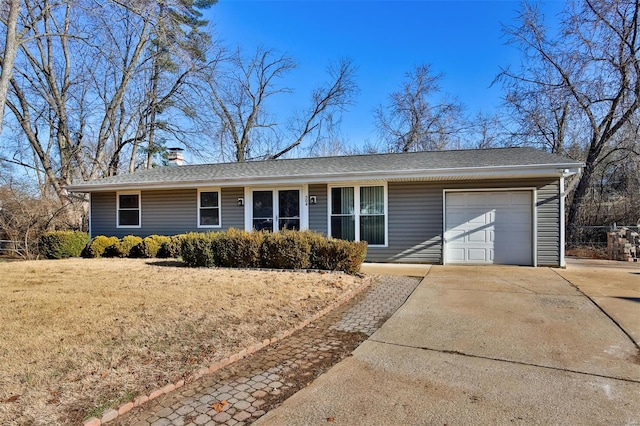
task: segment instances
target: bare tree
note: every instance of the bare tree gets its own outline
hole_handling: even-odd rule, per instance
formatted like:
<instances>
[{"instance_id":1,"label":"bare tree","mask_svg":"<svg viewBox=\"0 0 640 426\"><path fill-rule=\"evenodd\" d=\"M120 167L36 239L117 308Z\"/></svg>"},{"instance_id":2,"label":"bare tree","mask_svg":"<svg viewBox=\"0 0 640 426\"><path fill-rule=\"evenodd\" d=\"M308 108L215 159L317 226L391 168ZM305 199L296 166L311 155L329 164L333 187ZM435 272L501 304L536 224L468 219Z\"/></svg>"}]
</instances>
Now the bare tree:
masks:
<instances>
[{"instance_id":1,"label":"bare tree","mask_svg":"<svg viewBox=\"0 0 640 426\"><path fill-rule=\"evenodd\" d=\"M512 42L521 48L524 55L524 67L517 71L505 70L501 75L523 94L539 92L553 94L538 99L542 106L534 109L524 108L531 111L547 109L551 119L545 121L557 129L556 142L563 142L559 132L565 128L564 120L570 118L573 127L580 128L581 139L577 141L583 147L585 167L575 191L568 215L569 226L576 224L580 209L594 178L594 173L600 161L611 152L618 149L620 141L619 132L630 122L637 121L640 104L640 46L639 29L640 0L582 0L570 3L564 13L559 33L556 38L549 36L539 11L533 6L525 2L520 18L520 26L506 28ZM550 147L560 152L563 146L556 143Z\"/></svg>"},{"instance_id":2,"label":"bare tree","mask_svg":"<svg viewBox=\"0 0 640 426\"><path fill-rule=\"evenodd\" d=\"M196 75L195 70L204 64L209 36L198 31L203 24L198 9L213 4L213 0L198 1L190 0L141 1L122 3L117 1L95 2L88 0L21 0L24 7L18 17L20 27L27 29L19 44L6 104L12 114L13 146L0 146L0 159L29 168L36 173L44 196L50 191L62 200L69 199L64 186L77 179L84 180L119 173L123 164L132 171L137 165L150 165L149 157L158 151L165 137L180 137L185 134L177 125L186 127L189 78ZM160 14L160 2L165 7Z\"/></svg>"},{"instance_id":3,"label":"bare tree","mask_svg":"<svg viewBox=\"0 0 640 426\"><path fill-rule=\"evenodd\" d=\"M493 148L503 143L503 125L498 114L488 115L478 112L478 113L471 123L470 128L472 132L471 140L474 148L479 149Z\"/></svg>"},{"instance_id":4,"label":"bare tree","mask_svg":"<svg viewBox=\"0 0 640 426\"><path fill-rule=\"evenodd\" d=\"M17 31L17 25L20 8L20 0L11 0L3 4L8 7L5 25L6 30L5 34L4 53L0 61L0 65L2 68L0 75L0 135L2 132L2 127L8 89L13 70L14 63L19 43L21 38ZM4 14L5 10L0 10L0 14Z\"/></svg>"},{"instance_id":5,"label":"bare tree","mask_svg":"<svg viewBox=\"0 0 640 426\"><path fill-rule=\"evenodd\" d=\"M292 58L269 49L259 46L252 57L246 59L239 48L229 57L219 56L210 70L206 70L205 79L210 96L209 108L218 122L218 135L222 151L231 144L234 161L245 162L254 152L262 148L257 144L265 138L264 133L277 131L278 123L271 120L265 110L265 104L273 96L284 93L291 93L290 89L279 85L278 81L283 79L296 65Z\"/></svg>"},{"instance_id":6,"label":"bare tree","mask_svg":"<svg viewBox=\"0 0 640 426\"><path fill-rule=\"evenodd\" d=\"M269 113L269 100L277 95L292 93L292 89L280 84L286 75L296 67L294 60L288 56L259 46L253 56L245 58L239 48L231 57L219 56L206 77L207 91L210 95L209 107L216 123L217 133L215 139L219 141L223 152L231 146L231 155L234 160L240 162L258 158L276 159L302 144L303 140L315 132L321 133L322 126L334 123L334 115L348 105L357 89L353 79L354 69L350 61L344 60L334 67L329 68L329 82L313 91L311 98L311 107L293 119L293 124L288 130ZM281 144L282 139L287 139L292 142Z\"/></svg>"},{"instance_id":7,"label":"bare tree","mask_svg":"<svg viewBox=\"0 0 640 426\"><path fill-rule=\"evenodd\" d=\"M390 151L401 152L445 149L454 135L462 130L462 106L454 99L444 95L441 99L433 99L440 91L440 81L444 78L442 74L432 74L431 65L418 65L408 72L400 90L390 94L388 105L378 107L375 112L376 123L381 137L387 142Z\"/></svg>"},{"instance_id":8,"label":"bare tree","mask_svg":"<svg viewBox=\"0 0 640 426\"><path fill-rule=\"evenodd\" d=\"M568 94L560 76L549 62L542 62L535 65L536 83L518 78L513 78L509 69L504 69L494 82L502 81L505 92L504 103L511 124L507 144L512 145L531 145L540 147L554 153L564 154L566 145L572 143L574 135L571 126L575 121L576 105Z\"/></svg>"},{"instance_id":9,"label":"bare tree","mask_svg":"<svg viewBox=\"0 0 640 426\"><path fill-rule=\"evenodd\" d=\"M0 239L6 239L16 242L16 253L26 258L32 258L38 255L37 243L40 236L46 230L59 228L68 229L71 225L64 220L67 215L63 213L66 208L62 206L57 198L45 198L26 179L19 180L3 177L0 180Z\"/></svg>"},{"instance_id":10,"label":"bare tree","mask_svg":"<svg viewBox=\"0 0 640 426\"><path fill-rule=\"evenodd\" d=\"M316 137L309 148L311 153L316 143L320 141L323 130L321 126L325 125L329 133L333 132L340 121L336 116L350 105L354 95L359 91L354 80L355 68L350 60L342 59L337 65L328 66L328 73L330 80L325 84L315 89L311 96L310 108L296 117L293 127L294 140L282 149L267 158L272 159L279 158L300 145L305 138L316 132Z\"/></svg>"},{"instance_id":11,"label":"bare tree","mask_svg":"<svg viewBox=\"0 0 640 426\"><path fill-rule=\"evenodd\" d=\"M34 165L34 169L44 175L44 179L60 197L64 197L63 185L71 183L73 171L74 146L72 140L68 117L67 105L71 84L69 43L70 39L68 30L71 22L71 7L69 2L56 5L46 0L35 4L26 0L25 14L22 18L24 24L33 23L28 33L29 41L24 41L19 45L22 61L14 65L14 75L10 81L13 98L7 98L7 105L16 118L38 161L38 165ZM54 158L51 153L53 149L58 156ZM51 125L44 127L46 120Z\"/></svg>"}]
</instances>

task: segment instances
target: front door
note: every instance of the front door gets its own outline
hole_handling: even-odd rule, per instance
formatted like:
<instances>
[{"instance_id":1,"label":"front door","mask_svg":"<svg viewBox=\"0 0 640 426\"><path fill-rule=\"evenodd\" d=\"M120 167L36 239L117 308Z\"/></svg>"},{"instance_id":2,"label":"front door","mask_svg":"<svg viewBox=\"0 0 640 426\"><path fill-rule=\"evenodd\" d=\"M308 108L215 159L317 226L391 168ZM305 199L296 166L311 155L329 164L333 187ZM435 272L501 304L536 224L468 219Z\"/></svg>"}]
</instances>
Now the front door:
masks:
<instances>
[{"instance_id":1,"label":"front door","mask_svg":"<svg viewBox=\"0 0 640 426\"><path fill-rule=\"evenodd\" d=\"M252 209L253 221L253 228L258 231L263 230L272 232L284 229L300 230L300 191L297 189L287 189L285 190L254 190L252 195L253 201Z\"/></svg>"}]
</instances>

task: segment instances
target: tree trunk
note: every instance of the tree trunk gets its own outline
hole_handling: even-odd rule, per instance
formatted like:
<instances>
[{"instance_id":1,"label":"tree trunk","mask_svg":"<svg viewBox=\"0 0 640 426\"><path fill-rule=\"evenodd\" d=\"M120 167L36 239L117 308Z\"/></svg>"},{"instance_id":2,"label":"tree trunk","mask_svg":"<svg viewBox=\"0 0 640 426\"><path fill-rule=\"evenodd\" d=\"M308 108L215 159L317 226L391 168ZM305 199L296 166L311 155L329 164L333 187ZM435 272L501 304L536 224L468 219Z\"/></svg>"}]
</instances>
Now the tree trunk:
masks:
<instances>
[{"instance_id":1,"label":"tree trunk","mask_svg":"<svg viewBox=\"0 0 640 426\"><path fill-rule=\"evenodd\" d=\"M570 205L567 220L567 241L570 242L575 238L575 226L578 225L578 214L580 211L592 179L595 165L601 150L596 150L592 143L588 156L579 181L574 194L573 199Z\"/></svg>"},{"instance_id":2,"label":"tree trunk","mask_svg":"<svg viewBox=\"0 0 640 426\"><path fill-rule=\"evenodd\" d=\"M0 135L2 132L2 125L8 89L12 74L15 59L19 42L19 38L17 32L17 23L20 7L20 0L10 0L6 32L4 56L1 63L2 69L0 76Z\"/></svg>"}]
</instances>

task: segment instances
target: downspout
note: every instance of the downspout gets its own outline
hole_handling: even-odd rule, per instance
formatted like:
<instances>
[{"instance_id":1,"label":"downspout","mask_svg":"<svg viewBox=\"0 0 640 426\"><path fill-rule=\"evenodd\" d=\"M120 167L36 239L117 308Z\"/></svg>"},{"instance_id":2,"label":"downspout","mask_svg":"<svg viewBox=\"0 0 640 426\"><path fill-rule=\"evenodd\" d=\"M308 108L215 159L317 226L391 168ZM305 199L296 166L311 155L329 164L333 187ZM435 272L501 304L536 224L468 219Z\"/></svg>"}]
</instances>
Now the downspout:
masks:
<instances>
[{"instance_id":1,"label":"downspout","mask_svg":"<svg viewBox=\"0 0 640 426\"><path fill-rule=\"evenodd\" d=\"M560 207L560 245L559 249L560 255L560 268L566 268L565 251L566 243L565 239L566 235L565 210L566 196L575 189L580 180L582 168L581 167L576 169L566 169L561 171L561 175L559 183ZM565 189L565 179L572 176L572 177Z\"/></svg>"},{"instance_id":2,"label":"downspout","mask_svg":"<svg viewBox=\"0 0 640 426\"><path fill-rule=\"evenodd\" d=\"M559 238L559 246L560 268L566 268L565 253L565 204L566 200L565 185L565 179L564 175L561 175L559 182L560 208L559 217L560 221Z\"/></svg>"}]
</instances>

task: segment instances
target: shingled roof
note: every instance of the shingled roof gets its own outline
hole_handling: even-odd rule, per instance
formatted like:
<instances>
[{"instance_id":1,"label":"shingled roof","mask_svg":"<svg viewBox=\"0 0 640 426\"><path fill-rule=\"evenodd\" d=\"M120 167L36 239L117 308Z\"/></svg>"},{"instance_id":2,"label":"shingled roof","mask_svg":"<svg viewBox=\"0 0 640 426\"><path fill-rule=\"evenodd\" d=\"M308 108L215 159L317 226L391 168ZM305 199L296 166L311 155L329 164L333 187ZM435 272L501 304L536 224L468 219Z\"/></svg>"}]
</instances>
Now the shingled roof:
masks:
<instances>
[{"instance_id":1,"label":"shingled roof","mask_svg":"<svg viewBox=\"0 0 640 426\"><path fill-rule=\"evenodd\" d=\"M167 166L78 183L67 187L68 191L87 192L103 190L142 188L174 188L207 185L225 186L284 182L297 183L332 182L350 180L408 180L477 179L488 178L558 176L577 172L582 163L557 155L531 148L518 147L474 150L458 150L323 157L245 162L174 166Z\"/></svg>"}]
</instances>

